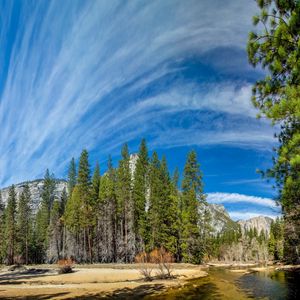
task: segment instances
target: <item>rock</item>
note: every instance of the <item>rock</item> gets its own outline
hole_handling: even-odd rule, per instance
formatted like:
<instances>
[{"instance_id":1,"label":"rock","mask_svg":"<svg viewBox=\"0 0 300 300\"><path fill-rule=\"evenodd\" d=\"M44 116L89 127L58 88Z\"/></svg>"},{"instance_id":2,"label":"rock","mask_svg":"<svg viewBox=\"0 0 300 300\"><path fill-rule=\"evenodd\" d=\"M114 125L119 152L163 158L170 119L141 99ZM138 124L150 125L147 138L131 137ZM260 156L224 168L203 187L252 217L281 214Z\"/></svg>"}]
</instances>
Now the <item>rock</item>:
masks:
<instances>
[{"instance_id":1,"label":"rock","mask_svg":"<svg viewBox=\"0 0 300 300\"><path fill-rule=\"evenodd\" d=\"M32 208L33 212L36 212L41 202L41 198L44 180L42 179L32 181L28 181L29 186L32 197ZM55 198L59 200L61 195L64 188L67 190L67 182L64 180L56 179ZM18 198L22 192L26 182L22 182L24 183L15 184L15 190L17 194ZM8 198L9 191L9 187L5 187L7 188L1 189L2 199L4 203L6 203Z\"/></svg>"},{"instance_id":2,"label":"rock","mask_svg":"<svg viewBox=\"0 0 300 300\"><path fill-rule=\"evenodd\" d=\"M259 235L262 230L268 234L270 233L270 227L273 220L269 217L263 216L259 216L257 217L251 218L247 220L242 220L238 221L238 225L239 223L240 225L243 233L245 230L249 231L252 227L252 229L256 228Z\"/></svg>"},{"instance_id":3,"label":"rock","mask_svg":"<svg viewBox=\"0 0 300 300\"><path fill-rule=\"evenodd\" d=\"M223 205L216 204L202 203L201 204L199 210L200 214L203 215L207 209L209 211L211 219L210 224L211 226L214 230L214 234L217 234L228 229L231 229L238 230L239 226L238 224L231 219L228 213Z\"/></svg>"}]
</instances>

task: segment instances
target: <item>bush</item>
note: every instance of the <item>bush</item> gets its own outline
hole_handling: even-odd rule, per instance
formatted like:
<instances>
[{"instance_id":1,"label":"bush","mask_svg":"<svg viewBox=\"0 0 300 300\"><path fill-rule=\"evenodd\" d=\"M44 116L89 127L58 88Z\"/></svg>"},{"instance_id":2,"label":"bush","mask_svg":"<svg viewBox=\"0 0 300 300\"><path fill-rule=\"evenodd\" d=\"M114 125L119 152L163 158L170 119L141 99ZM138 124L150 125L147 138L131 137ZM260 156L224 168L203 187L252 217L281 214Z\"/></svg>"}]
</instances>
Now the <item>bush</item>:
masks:
<instances>
[{"instance_id":1,"label":"bush","mask_svg":"<svg viewBox=\"0 0 300 300\"><path fill-rule=\"evenodd\" d=\"M74 264L73 260L69 259L63 259L58 261L58 268L59 266L58 273L61 274L72 273L73 271L73 262Z\"/></svg>"},{"instance_id":2,"label":"bush","mask_svg":"<svg viewBox=\"0 0 300 300\"><path fill-rule=\"evenodd\" d=\"M173 277L172 272L172 264L174 261L174 256L163 247L159 248L157 248L153 250L150 254L150 261L156 264L157 264L158 268L157 276L160 278L169 278Z\"/></svg>"},{"instance_id":3,"label":"bush","mask_svg":"<svg viewBox=\"0 0 300 300\"><path fill-rule=\"evenodd\" d=\"M140 272L143 276L146 281L150 281L153 279L152 274L154 267L158 269L156 273L157 278L164 279L173 277L172 272L172 264L174 261L174 256L163 247L157 248L148 253L144 252L139 253L135 258L135 262L140 264Z\"/></svg>"},{"instance_id":4,"label":"bush","mask_svg":"<svg viewBox=\"0 0 300 300\"><path fill-rule=\"evenodd\" d=\"M151 274L153 270L153 266L149 263L149 256L146 252L142 252L138 254L137 254L135 258L135 262L140 264L140 272L143 277L144 277L145 281L152 281L153 278L152 278Z\"/></svg>"}]
</instances>

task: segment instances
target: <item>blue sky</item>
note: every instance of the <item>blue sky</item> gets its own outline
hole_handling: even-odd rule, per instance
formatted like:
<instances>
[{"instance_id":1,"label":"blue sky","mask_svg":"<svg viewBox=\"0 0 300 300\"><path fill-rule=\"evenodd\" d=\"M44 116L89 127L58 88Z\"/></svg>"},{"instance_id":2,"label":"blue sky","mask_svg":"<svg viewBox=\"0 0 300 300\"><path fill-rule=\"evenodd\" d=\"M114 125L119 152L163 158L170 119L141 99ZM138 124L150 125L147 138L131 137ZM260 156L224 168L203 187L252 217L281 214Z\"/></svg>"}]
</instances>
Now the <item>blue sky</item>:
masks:
<instances>
[{"instance_id":1,"label":"blue sky","mask_svg":"<svg viewBox=\"0 0 300 300\"><path fill-rule=\"evenodd\" d=\"M150 151L157 150L160 155L166 154L171 171L177 166L182 170L187 152L192 148L197 151L204 177L205 189L210 203L223 203L234 219L253 217L260 214L275 216L279 210L270 199L275 195L271 185L261 179L255 169L265 169L271 166L272 148L276 142L273 136L274 130L267 119L256 120L257 111L251 106L251 84L263 76L263 70L249 67L245 50L252 17L257 11L254 1L243 0L215 1L172 0L154 1L94 1L90 0L52 1L4 1L0 2L0 182L1 186L42 177L47 167L58 177L64 177L71 157L78 157L84 147L90 151L91 162L99 161L104 171L108 154L118 161L121 144L128 142L131 152L136 152L142 136L147 139Z\"/></svg>"}]
</instances>

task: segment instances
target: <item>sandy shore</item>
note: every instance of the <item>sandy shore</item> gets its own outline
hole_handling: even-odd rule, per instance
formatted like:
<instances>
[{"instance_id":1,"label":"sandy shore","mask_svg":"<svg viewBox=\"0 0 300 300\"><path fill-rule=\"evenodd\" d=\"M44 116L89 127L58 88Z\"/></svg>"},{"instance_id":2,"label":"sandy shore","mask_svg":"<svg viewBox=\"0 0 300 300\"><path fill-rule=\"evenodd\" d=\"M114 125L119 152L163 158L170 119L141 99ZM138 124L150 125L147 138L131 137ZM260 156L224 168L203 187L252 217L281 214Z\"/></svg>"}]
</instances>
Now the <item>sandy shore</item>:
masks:
<instances>
[{"instance_id":1,"label":"sandy shore","mask_svg":"<svg viewBox=\"0 0 300 300\"><path fill-rule=\"evenodd\" d=\"M12 272L5 270L0 270L0 298L27 299L67 299L78 298L82 299L117 298L126 299L138 298L144 295L150 295L161 292L170 287L180 286L185 284L186 280L206 276L207 274L201 266L197 266L186 264L174 264L173 271L174 279L160 280L156 279L150 282L145 282L141 273L138 265L114 265L109 265L75 266L73 273L59 275L53 266L31 266L39 271L34 272L18 271ZM155 275L155 269L152 274Z\"/></svg>"}]
</instances>

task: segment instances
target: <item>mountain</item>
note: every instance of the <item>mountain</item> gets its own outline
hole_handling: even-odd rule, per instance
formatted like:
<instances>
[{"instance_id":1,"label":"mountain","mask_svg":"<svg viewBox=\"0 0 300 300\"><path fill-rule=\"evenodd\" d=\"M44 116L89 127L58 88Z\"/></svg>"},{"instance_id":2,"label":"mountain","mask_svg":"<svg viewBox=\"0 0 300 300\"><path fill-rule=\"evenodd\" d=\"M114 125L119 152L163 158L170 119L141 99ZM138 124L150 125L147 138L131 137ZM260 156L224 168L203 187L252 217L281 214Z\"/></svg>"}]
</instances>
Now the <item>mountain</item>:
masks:
<instances>
[{"instance_id":1,"label":"mountain","mask_svg":"<svg viewBox=\"0 0 300 300\"><path fill-rule=\"evenodd\" d=\"M215 234L226 231L231 229L236 230L241 226L242 232L251 228L256 228L259 234L262 229L269 234L272 219L264 216L255 217L248 220L241 220L237 222L233 221L226 210L223 205L206 203L201 205L199 209L200 214L204 214L205 211L208 210L210 214L210 218L211 226L214 230ZM41 204L41 199L43 184L43 179L39 179L32 181L28 182L31 193L32 194L33 212L37 212L40 202ZM60 199L61 194L64 188L67 189L67 181L58 179L56 181L55 198ZM18 196L19 196L25 186L26 182L15 184L15 189ZM2 189L1 191L3 202L6 203L8 198L9 187ZM131 155L131 170L133 173L137 159L137 155Z\"/></svg>"},{"instance_id":2,"label":"mountain","mask_svg":"<svg viewBox=\"0 0 300 300\"><path fill-rule=\"evenodd\" d=\"M200 208L199 209L200 214L203 215L206 209L207 210L208 210L210 214L211 221L210 222L215 234L231 229L236 230L238 230L239 226L236 222L231 219L228 213L223 205L217 204L211 204L207 203L205 204L201 204Z\"/></svg>"},{"instance_id":3,"label":"mountain","mask_svg":"<svg viewBox=\"0 0 300 300\"><path fill-rule=\"evenodd\" d=\"M29 181L28 183L32 197L32 204L33 202L32 208L35 213L38 209L39 205L41 202L41 198L43 186L43 179L37 179L39 180ZM67 182L64 180L57 179L56 181L55 194L55 198L60 199L60 197L64 188L68 189L67 188ZM9 191L9 187L8 187L1 189L2 199L4 203L6 203L8 198ZM21 193L26 183L27 182L21 182L23 183L15 184L15 190L18 197Z\"/></svg>"},{"instance_id":4,"label":"mountain","mask_svg":"<svg viewBox=\"0 0 300 300\"><path fill-rule=\"evenodd\" d=\"M263 231L268 233L269 234L272 221L273 221L272 218L264 216L257 216L259 217L254 217L247 220L242 220L238 221L238 225L239 223L240 225L243 233L245 230L249 231L252 227L252 229L256 228L258 233L259 234L263 229Z\"/></svg>"}]
</instances>

